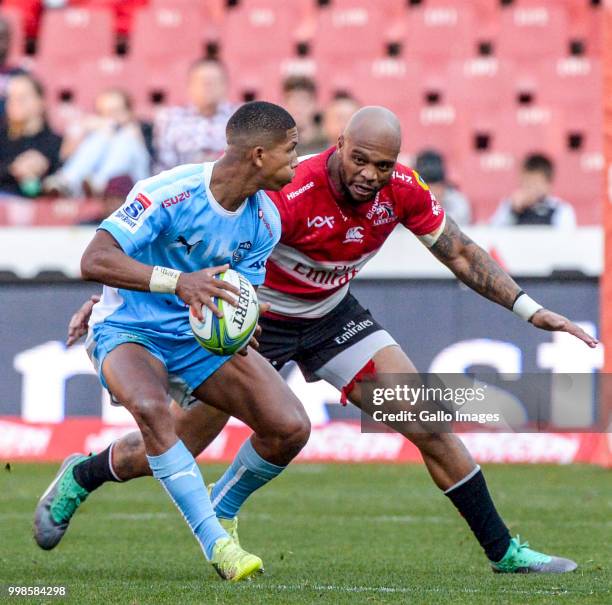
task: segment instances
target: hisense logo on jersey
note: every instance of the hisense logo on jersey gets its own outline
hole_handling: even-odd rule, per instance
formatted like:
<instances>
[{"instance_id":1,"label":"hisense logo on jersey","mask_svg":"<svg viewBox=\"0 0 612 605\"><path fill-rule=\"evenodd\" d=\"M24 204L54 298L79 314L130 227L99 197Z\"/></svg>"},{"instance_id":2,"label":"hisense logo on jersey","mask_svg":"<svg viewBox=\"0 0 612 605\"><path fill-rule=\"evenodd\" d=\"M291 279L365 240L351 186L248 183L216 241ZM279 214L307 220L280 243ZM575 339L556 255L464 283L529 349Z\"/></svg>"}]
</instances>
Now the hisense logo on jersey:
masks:
<instances>
[{"instance_id":1,"label":"hisense logo on jersey","mask_svg":"<svg viewBox=\"0 0 612 605\"><path fill-rule=\"evenodd\" d=\"M317 216L313 218L308 217L307 224L308 228L314 227L319 228L326 226L332 229L334 225L335 217L333 216Z\"/></svg>"},{"instance_id":2,"label":"hisense logo on jersey","mask_svg":"<svg viewBox=\"0 0 612 605\"><path fill-rule=\"evenodd\" d=\"M363 243L363 236L362 232L364 227L358 226L356 227L352 227L347 230L344 242L342 243Z\"/></svg>"},{"instance_id":3,"label":"hisense logo on jersey","mask_svg":"<svg viewBox=\"0 0 612 605\"><path fill-rule=\"evenodd\" d=\"M311 181L295 191L288 194L287 195L287 200L291 200L300 195L306 191L314 187L314 181Z\"/></svg>"}]
</instances>

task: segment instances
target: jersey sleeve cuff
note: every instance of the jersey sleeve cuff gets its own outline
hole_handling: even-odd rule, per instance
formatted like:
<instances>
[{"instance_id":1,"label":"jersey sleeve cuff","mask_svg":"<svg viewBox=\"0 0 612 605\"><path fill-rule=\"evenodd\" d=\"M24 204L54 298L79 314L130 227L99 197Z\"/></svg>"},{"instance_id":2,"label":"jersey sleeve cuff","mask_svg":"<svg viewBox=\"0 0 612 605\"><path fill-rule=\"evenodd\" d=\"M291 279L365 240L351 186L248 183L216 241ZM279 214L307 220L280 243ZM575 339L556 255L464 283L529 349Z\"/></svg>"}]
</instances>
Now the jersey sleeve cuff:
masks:
<instances>
[{"instance_id":1,"label":"jersey sleeve cuff","mask_svg":"<svg viewBox=\"0 0 612 605\"><path fill-rule=\"evenodd\" d=\"M263 284L265 280L265 274L257 273L253 273L241 270L237 270L248 279L253 286L259 286Z\"/></svg>"}]
</instances>

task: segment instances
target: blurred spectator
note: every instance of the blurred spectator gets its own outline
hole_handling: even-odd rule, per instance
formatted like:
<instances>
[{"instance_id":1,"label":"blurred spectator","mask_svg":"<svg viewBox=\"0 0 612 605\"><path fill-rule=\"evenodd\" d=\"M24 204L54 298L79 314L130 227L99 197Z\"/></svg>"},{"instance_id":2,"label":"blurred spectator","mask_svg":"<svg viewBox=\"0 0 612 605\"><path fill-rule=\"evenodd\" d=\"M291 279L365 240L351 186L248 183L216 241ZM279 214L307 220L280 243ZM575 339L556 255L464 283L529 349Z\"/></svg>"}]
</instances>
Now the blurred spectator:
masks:
<instances>
[{"instance_id":1,"label":"blurred spectator","mask_svg":"<svg viewBox=\"0 0 612 605\"><path fill-rule=\"evenodd\" d=\"M327 147L327 140L317 121L318 116L317 91L314 81L305 76L290 76L284 81L282 89L283 95L283 105L293 117L298 128L299 142L297 149L298 155L305 155L322 151Z\"/></svg>"},{"instance_id":2,"label":"blurred spectator","mask_svg":"<svg viewBox=\"0 0 612 605\"><path fill-rule=\"evenodd\" d=\"M29 75L22 74L11 78L8 85L6 103L6 118L0 129L0 193L4 194L34 197L41 192L41 179L58 168L60 164L60 154L61 138L50 129L46 119L43 89L39 82Z\"/></svg>"},{"instance_id":3,"label":"blurred spectator","mask_svg":"<svg viewBox=\"0 0 612 605\"><path fill-rule=\"evenodd\" d=\"M5 8L18 10L21 14L21 21L24 32L27 39L30 43L35 40L38 34L39 27L43 6L42 0L2 0L1 5Z\"/></svg>"},{"instance_id":4,"label":"blurred spectator","mask_svg":"<svg viewBox=\"0 0 612 605\"><path fill-rule=\"evenodd\" d=\"M339 137L342 133L351 116L361 107L358 101L348 93L344 92L338 92L325 108L323 115L323 130L327 143L326 147L336 144Z\"/></svg>"},{"instance_id":5,"label":"blurred spectator","mask_svg":"<svg viewBox=\"0 0 612 605\"><path fill-rule=\"evenodd\" d=\"M496 226L529 225L546 225L564 228L573 228L577 225L574 210L570 204L558 198L551 195L554 172L553 162L546 156L542 154L531 154L525 158L520 175L519 188L508 198L501 202L491 220L491 225Z\"/></svg>"},{"instance_id":6,"label":"blurred spectator","mask_svg":"<svg viewBox=\"0 0 612 605\"><path fill-rule=\"evenodd\" d=\"M11 27L8 21L0 15L0 118L4 117L6 91L10 78L15 75L27 73L22 68L7 63L11 42Z\"/></svg>"},{"instance_id":7,"label":"blurred spectator","mask_svg":"<svg viewBox=\"0 0 612 605\"><path fill-rule=\"evenodd\" d=\"M106 187L100 199L101 203L95 214L80 222L81 225L98 225L104 219L109 216L118 208L123 204L127 196L135 184L130 177L126 176L112 177L108 182Z\"/></svg>"},{"instance_id":8,"label":"blurred spectator","mask_svg":"<svg viewBox=\"0 0 612 605\"><path fill-rule=\"evenodd\" d=\"M188 96L191 104L183 107L171 107L160 110L154 122L154 143L158 170L170 169L180 164L201 162L217 159L223 151L226 145L225 128L228 120L236 108L227 101L227 76L225 68L219 61L212 59L202 59L195 62L190 69L188 79Z\"/></svg>"},{"instance_id":9,"label":"blurred spectator","mask_svg":"<svg viewBox=\"0 0 612 605\"><path fill-rule=\"evenodd\" d=\"M150 175L150 159L139 124L134 117L130 98L124 91L114 89L101 93L96 100L96 114L88 117L69 128L62 149L63 158L67 158L63 167L56 173L45 179L43 185L46 192L66 195L102 195L108 183L112 178L125 175L134 182Z\"/></svg>"},{"instance_id":10,"label":"blurred spectator","mask_svg":"<svg viewBox=\"0 0 612 605\"><path fill-rule=\"evenodd\" d=\"M432 192L448 214L457 224L462 226L470 224L472 212L470 203L466 196L462 193L452 184L448 181L446 171L444 159L440 153L434 150L425 150L418 154L415 163L415 168L429 186Z\"/></svg>"}]
</instances>

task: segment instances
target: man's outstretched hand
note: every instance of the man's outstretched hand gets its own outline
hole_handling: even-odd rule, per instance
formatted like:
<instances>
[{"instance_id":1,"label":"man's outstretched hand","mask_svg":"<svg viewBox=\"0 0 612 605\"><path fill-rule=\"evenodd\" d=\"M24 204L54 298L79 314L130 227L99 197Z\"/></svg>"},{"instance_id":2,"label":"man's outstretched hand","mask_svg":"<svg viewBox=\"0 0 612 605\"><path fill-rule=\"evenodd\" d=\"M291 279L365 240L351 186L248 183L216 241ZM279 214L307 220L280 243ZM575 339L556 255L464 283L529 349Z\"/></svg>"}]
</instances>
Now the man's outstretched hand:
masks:
<instances>
[{"instance_id":1,"label":"man's outstretched hand","mask_svg":"<svg viewBox=\"0 0 612 605\"><path fill-rule=\"evenodd\" d=\"M89 320L93 307L100 299L100 295L92 295L73 315L70 320L68 328L68 333L66 342L66 346L70 346L76 342L87 333Z\"/></svg>"},{"instance_id":2,"label":"man's outstretched hand","mask_svg":"<svg viewBox=\"0 0 612 605\"><path fill-rule=\"evenodd\" d=\"M581 340L591 348L595 348L599 341L567 318L549 310L544 308L537 311L530 320L533 325L538 328L549 331L559 331L566 332Z\"/></svg>"}]
</instances>

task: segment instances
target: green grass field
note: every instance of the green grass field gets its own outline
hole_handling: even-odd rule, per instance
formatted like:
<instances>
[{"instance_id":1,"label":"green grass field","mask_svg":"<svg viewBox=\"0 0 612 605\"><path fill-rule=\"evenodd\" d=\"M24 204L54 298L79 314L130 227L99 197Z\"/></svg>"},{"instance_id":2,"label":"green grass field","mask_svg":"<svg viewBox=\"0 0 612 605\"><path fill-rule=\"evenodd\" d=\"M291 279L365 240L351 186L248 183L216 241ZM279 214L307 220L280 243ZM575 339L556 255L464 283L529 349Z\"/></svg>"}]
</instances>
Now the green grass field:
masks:
<instances>
[{"instance_id":1,"label":"green grass field","mask_svg":"<svg viewBox=\"0 0 612 605\"><path fill-rule=\"evenodd\" d=\"M437 491L421 466L350 465L296 465L253 497L241 514L241 540L244 546L263 557L267 573L253 582L234 585L221 582L206 562L180 515L154 479L141 479L126 485L105 485L79 509L63 542L52 552L39 551L31 537L31 519L36 501L56 471L57 465L15 465L10 472L0 469L0 585L5 585L0 602L171 604L201 603L284 604L297 603L409 603L438 604L611 603L610 580L612 484L609 471L585 466L491 466L486 469L489 486L512 532L530 540L532 547L577 559L580 570L565 576L502 576L491 573L477 543L448 500ZM7 596L6 585L67 585L70 598L29 600ZM223 469L217 466L203 468L206 479L215 480Z\"/></svg>"}]
</instances>

